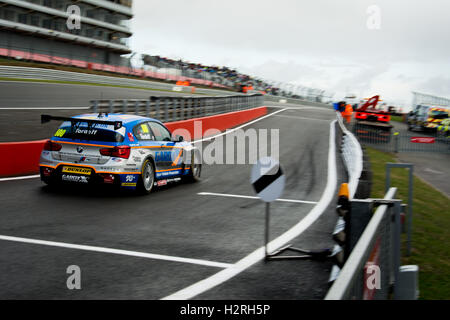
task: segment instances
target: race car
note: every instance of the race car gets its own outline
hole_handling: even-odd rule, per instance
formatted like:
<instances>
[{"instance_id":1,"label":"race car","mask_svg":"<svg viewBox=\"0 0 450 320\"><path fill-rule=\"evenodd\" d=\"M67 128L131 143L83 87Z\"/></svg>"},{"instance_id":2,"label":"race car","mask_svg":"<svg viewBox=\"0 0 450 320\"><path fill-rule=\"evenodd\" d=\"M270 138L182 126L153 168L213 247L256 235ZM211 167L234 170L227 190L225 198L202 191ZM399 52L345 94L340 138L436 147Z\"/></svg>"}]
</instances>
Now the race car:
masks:
<instances>
[{"instance_id":1,"label":"race car","mask_svg":"<svg viewBox=\"0 0 450 320\"><path fill-rule=\"evenodd\" d=\"M69 118L41 115L41 122L45 123L52 120L63 121L52 138L45 143L40 159L40 175L43 182L50 185L59 184L63 182L82 184L107 184L144 193L150 193L155 186L162 186L170 182L183 180L198 181L201 175L201 156L199 150L181 136L173 136L163 123L155 119L134 115L102 113L98 114L84 114Z\"/></svg>"}]
</instances>

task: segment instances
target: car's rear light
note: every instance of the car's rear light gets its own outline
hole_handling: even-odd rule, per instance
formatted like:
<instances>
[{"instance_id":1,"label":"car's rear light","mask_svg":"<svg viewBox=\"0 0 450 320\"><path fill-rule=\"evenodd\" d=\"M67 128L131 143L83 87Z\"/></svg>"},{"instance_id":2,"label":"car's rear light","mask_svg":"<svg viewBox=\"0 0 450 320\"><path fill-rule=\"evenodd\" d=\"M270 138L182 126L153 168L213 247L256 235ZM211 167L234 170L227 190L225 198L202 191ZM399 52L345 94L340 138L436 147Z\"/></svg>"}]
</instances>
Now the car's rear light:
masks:
<instances>
[{"instance_id":1,"label":"car's rear light","mask_svg":"<svg viewBox=\"0 0 450 320\"><path fill-rule=\"evenodd\" d=\"M113 184L115 180L115 178L113 174L99 174L99 177L100 175L103 179L103 182L106 184Z\"/></svg>"},{"instance_id":2,"label":"car's rear light","mask_svg":"<svg viewBox=\"0 0 450 320\"><path fill-rule=\"evenodd\" d=\"M47 151L60 151L62 149L62 145L54 142L50 140L47 140L44 145L44 147L43 149Z\"/></svg>"},{"instance_id":3,"label":"car's rear light","mask_svg":"<svg viewBox=\"0 0 450 320\"><path fill-rule=\"evenodd\" d=\"M51 176L51 175L53 171L53 169L52 168L44 167L42 170L42 172L43 176L47 177Z\"/></svg>"},{"instance_id":4,"label":"car's rear light","mask_svg":"<svg viewBox=\"0 0 450 320\"><path fill-rule=\"evenodd\" d=\"M128 159L130 155L131 148L128 146L115 146L117 147L109 148L104 148L100 149L100 154L104 156L117 157Z\"/></svg>"}]
</instances>

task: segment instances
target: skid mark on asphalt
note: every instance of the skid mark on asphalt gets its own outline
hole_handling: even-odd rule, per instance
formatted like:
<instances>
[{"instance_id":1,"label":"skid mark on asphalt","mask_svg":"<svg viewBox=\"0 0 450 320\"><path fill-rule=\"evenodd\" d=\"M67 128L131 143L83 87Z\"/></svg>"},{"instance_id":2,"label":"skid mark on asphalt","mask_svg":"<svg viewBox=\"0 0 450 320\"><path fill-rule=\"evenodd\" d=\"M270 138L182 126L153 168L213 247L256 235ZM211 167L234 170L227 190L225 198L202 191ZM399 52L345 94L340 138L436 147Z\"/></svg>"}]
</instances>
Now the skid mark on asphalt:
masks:
<instances>
[{"instance_id":1,"label":"skid mark on asphalt","mask_svg":"<svg viewBox=\"0 0 450 320\"><path fill-rule=\"evenodd\" d=\"M273 251L283 246L288 242L302 234L306 230L320 217L327 208L333 198L337 183L336 155L335 136L335 125L337 121L335 119L330 125L330 131L328 145L328 159L327 182L326 186L319 201L305 217L290 229L272 241L268 245L269 251ZM162 300L183 300L190 299L215 287L229 280L252 266L265 257L265 247L259 247L248 255L237 262L230 267L223 270L207 278L195 283L168 296L162 298Z\"/></svg>"},{"instance_id":2,"label":"skid mark on asphalt","mask_svg":"<svg viewBox=\"0 0 450 320\"><path fill-rule=\"evenodd\" d=\"M306 120L311 121L309 120L315 121L319 121L328 122L328 123L332 121L331 119L319 119L315 118L303 117L291 115L275 115L276 117L280 117L293 119Z\"/></svg>"},{"instance_id":3,"label":"skid mark on asphalt","mask_svg":"<svg viewBox=\"0 0 450 320\"><path fill-rule=\"evenodd\" d=\"M232 264L225 263L205 260L171 256L156 254L125 250L102 247L75 244L60 242L50 241L35 239L16 237L0 235L0 240L40 245L80 250L113 254L137 257L159 260L177 262L200 265L221 268L227 268L232 266Z\"/></svg>"}]
</instances>

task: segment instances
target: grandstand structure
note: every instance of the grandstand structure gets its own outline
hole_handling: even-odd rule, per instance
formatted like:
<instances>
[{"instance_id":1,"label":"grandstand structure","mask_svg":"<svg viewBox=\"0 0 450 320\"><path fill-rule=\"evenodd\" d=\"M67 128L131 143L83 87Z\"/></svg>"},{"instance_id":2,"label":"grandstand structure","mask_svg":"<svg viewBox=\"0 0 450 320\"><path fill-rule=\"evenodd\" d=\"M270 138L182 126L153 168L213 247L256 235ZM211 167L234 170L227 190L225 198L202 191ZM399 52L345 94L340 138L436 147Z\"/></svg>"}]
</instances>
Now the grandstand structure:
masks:
<instances>
[{"instance_id":1,"label":"grandstand structure","mask_svg":"<svg viewBox=\"0 0 450 320\"><path fill-rule=\"evenodd\" d=\"M64 58L75 59L97 63L120 66L128 65L128 60L120 56L131 53L127 39L132 36L129 24L132 15L132 0L80 0L76 1L62 0L0 0L0 48L35 54L48 54ZM73 17L73 12L67 9L75 4L80 11L79 22L80 28L71 29L67 25L67 21Z\"/></svg>"}]
</instances>

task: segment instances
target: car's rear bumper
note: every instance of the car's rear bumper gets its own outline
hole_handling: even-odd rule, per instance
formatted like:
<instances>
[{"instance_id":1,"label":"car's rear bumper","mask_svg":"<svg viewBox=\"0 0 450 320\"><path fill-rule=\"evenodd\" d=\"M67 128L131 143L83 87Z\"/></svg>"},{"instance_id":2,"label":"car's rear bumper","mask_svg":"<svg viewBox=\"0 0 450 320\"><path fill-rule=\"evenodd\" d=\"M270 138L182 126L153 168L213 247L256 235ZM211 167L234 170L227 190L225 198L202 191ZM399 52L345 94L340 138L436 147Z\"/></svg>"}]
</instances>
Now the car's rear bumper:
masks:
<instances>
[{"instance_id":1,"label":"car's rear bumper","mask_svg":"<svg viewBox=\"0 0 450 320\"><path fill-rule=\"evenodd\" d=\"M56 166L45 165L41 164L40 167L40 172L41 180L47 183L70 183L82 185L91 185L98 184L111 185L128 189L136 189L140 175L140 173L136 172L101 172L92 167L88 166L69 164L60 164Z\"/></svg>"}]
</instances>

